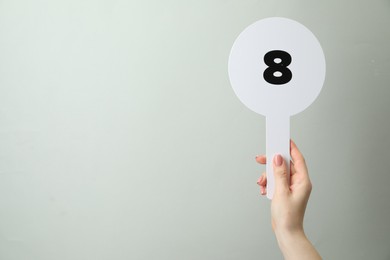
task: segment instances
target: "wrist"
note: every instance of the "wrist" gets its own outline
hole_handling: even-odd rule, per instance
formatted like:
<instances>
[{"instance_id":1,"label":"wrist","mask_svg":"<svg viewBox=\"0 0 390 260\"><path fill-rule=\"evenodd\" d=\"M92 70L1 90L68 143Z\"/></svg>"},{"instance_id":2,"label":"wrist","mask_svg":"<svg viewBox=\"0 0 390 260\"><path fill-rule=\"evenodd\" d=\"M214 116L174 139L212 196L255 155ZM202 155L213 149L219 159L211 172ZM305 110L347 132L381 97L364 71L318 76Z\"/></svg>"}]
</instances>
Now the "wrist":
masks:
<instances>
[{"instance_id":1,"label":"wrist","mask_svg":"<svg viewBox=\"0 0 390 260\"><path fill-rule=\"evenodd\" d=\"M275 232L278 243L283 255L286 260L313 260L322 259L318 253L306 236L304 232L303 228L293 230L280 230Z\"/></svg>"},{"instance_id":2,"label":"wrist","mask_svg":"<svg viewBox=\"0 0 390 260\"><path fill-rule=\"evenodd\" d=\"M275 235L280 248L282 252L288 250L289 248L290 247L296 243L301 242L308 240L304 232L303 228L299 228L299 229L292 230L284 229L275 230Z\"/></svg>"}]
</instances>

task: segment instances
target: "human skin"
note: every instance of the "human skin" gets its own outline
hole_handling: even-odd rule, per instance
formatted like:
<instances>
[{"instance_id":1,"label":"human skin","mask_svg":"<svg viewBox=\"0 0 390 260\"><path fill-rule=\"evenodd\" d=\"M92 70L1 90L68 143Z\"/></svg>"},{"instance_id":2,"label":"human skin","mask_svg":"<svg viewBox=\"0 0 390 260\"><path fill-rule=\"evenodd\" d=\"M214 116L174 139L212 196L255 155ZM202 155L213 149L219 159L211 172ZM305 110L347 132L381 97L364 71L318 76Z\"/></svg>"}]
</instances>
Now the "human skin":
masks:
<instances>
[{"instance_id":1,"label":"human skin","mask_svg":"<svg viewBox=\"0 0 390 260\"><path fill-rule=\"evenodd\" d=\"M275 184L275 190L271 205L271 211L272 227L278 242L278 244L286 260L311 260L322 259L306 236L304 231L303 222L306 208L312 188L305 160L295 143L291 140L290 147L291 160L290 165L290 173L287 173L286 163L281 155L276 154L272 161L273 165ZM257 182L260 187L260 194L266 195L267 179L264 172ZM256 161L261 164L266 164L266 158L264 155L256 156ZM290 174L290 183L289 183L287 174Z\"/></svg>"}]
</instances>

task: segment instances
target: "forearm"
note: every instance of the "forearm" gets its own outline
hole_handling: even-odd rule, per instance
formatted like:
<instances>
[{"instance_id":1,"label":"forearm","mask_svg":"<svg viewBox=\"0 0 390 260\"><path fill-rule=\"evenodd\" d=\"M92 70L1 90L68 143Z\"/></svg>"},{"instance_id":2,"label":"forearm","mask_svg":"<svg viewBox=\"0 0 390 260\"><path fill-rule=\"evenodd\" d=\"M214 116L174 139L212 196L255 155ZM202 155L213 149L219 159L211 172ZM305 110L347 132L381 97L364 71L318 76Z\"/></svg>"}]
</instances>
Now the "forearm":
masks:
<instances>
[{"instance_id":1,"label":"forearm","mask_svg":"<svg viewBox=\"0 0 390 260\"><path fill-rule=\"evenodd\" d=\"M276 236L278 241L279 246L284 256L285 260L321 260L322 258L311 243L307 238L303 230L292 232L276 232Z\"/></svg>"}]
</instances>

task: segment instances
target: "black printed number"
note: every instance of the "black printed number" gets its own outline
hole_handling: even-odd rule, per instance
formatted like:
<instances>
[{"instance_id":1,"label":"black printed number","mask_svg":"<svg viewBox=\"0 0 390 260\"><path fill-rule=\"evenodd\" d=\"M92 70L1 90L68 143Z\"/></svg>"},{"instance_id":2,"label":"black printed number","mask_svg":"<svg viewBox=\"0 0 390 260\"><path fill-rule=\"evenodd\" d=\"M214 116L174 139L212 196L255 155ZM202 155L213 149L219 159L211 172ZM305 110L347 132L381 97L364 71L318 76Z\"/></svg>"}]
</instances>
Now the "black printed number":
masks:
<instances>
[{"instance_id":1,"label":"black printed number","mask_svg":"<svg viewBox=\"0 0 390 260\"><path fill-rule=\"evenodd\" d=\"M274 50L265 54L264 59L265 64L269 67L264 71L263 76L268 83L276 85L280 85L288 83L292 78L292 72L286 67L291 64L292 59L290 54L284 51L280 50Z\"/></svg>"}]
</instances>

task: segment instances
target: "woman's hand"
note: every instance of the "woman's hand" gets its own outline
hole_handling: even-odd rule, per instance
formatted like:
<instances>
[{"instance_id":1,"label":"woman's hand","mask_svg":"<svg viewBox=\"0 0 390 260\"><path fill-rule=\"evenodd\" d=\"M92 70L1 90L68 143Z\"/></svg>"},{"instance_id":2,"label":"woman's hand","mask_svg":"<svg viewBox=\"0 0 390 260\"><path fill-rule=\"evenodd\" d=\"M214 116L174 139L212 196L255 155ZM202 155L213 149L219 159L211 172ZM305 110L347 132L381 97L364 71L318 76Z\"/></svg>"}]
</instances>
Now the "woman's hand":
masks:
<instances>
[{"instance_id":1,"label":"woman's hand","mask_svg":"<svg viewBox=\"0 0 390 260\"><path fill-rule=\"evenodd\" d=\"M273 164L275 184L275 192L271 204L272 227L274 231L281 249L286 259L321 259L317 252L305 236L303 226L303 221L307 203L312 189L312 185L309 176L305 160L301 153L293 141L290 142L290 152L292 160L290 163L290 172L287 173L286 163L281 155L275 155L272 162ZM265 196L267 183L266 175L264 172L258 181L261 194ZM257 156L255 160L261 164L266 164L266 156ZM288 174L290 175L290 183L288 183Z\"/></svg>"}]
</instances>

